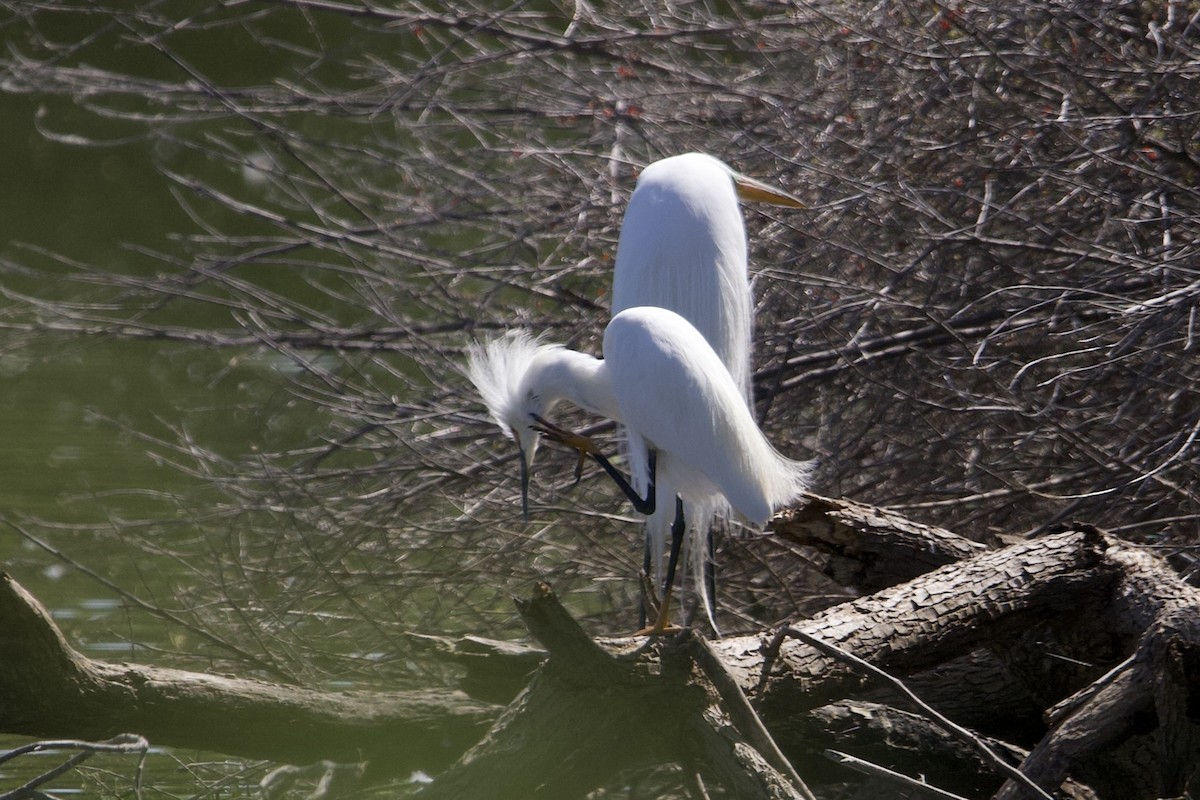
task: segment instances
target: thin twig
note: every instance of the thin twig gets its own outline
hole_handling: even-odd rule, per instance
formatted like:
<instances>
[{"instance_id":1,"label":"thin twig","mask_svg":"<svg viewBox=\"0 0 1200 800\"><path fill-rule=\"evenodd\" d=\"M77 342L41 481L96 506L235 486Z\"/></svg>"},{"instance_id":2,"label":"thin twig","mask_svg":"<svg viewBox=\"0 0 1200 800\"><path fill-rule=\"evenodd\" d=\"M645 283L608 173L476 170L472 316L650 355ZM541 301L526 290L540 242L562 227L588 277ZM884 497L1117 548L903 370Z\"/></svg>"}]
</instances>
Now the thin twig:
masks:
<instances>
[{"instance_id":1,"label":"thin twig","mask_svg":"<svg viewBox=\"0 0 1200 800\"><path fill-rule=\"evenodd\" d=\"M931 785L925 782L851 755L836 750L825 750L825 756L841 765L865 774L883 778L947 800L967 800L961 796L954 794Z\"/></svg>"},{"instance_id":2,"label":"thin twig","mask_svg":"<svg viewBox=\"0 0 1200 800\"><path fill-rule=\"evenodd\" d=\"M134 734L121 734L103 742L93 742L81 740L43 740L16 748L0 755L0 764L28 754L56 750L75 750L79 751L57 766L42 773L13 790L0 794L0 800L24 800L42 795L38 788L73 769L97 753L106 752L139 754L139 773L150 744L145 738ZM140 795L140 776L138 790Z\"/></svg>"},{"instance_id":3,"label":"thin twig","mask_svg":"<svg viewBox=\"0 0 1200 800\"><path fill-rule=\"evenodd\" d=\"M817 799L782 752L740 687L706 639L693 632L692 639L696 660L721 697L730 716L739 730L773 768L786 777L798 793L809 800Z\"/></svg>"},{"instance_id":4,"label":"thin twig","mask_svg":"<svg viewBox=\"0 0 1200 800\"><path fill-rule=\"evenodd\" d=\"M281 681L292 684L298 683L295 678L276 664L250 653L202 628L188 622L164 609L146 602L83 564L75 560L30 532L13 520L0 518L0 523L6 524L24 538L115 593L128 602L140 609L192 632L211 643L231 652L248 663L264 670Z\"/></svg>"},{"instance_id":5,"label":"thin twig","mask_svg":"<svg viewBox=\"0 0 1200 800\"><path fill-rule=\"evenodd\" d=\"M931 707L910 690L903 682L879 668L843 649L797 629L787 627L782 630L781 635L797 639L874 677L886 682L924 712L935 722L949 732L969 743L1004 775L1029 789L1045 800L1053 800L1052 796L1045 791L1019 770L1007 762L974 733L952 721Z\"/></svg>"}]
</instances>

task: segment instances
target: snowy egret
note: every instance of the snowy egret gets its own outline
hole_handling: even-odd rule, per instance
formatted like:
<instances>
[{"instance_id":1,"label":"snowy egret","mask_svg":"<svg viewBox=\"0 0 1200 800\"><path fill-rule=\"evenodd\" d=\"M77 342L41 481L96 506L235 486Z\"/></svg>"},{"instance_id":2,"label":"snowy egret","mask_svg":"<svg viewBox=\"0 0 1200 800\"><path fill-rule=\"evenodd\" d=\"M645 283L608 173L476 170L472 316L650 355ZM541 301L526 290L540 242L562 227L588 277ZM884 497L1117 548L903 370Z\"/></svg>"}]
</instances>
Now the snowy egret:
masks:
<instances>
[{"instance_id":1,"label":"snowy egret","mask_svg":"<svg viewBox=\"0 0 1200 800\"><path fill-rule=\"evenodd\" d=\"M747 262L747 240L738 198L797 208L804 207L800 200L780 189L739 174L717 158L701 153L687 153L653 162L641 172L624 217L619 238L613 284L613 315L636 306L657 306L677 312L699 330L726 367L752 411L751 373L752 301ZM718 497L708 497L684 506L690 525L687 552L694 581L712 621L711 597L701 588L712 581L705 577L706 541L714 518L726 515ZM675 504L664 501L646 521L647 572L653 572L656 586L664 582L663 555L669 530L675 536ZM658 489L659 497L673 497L681 489L660 475ZM644 485L644 476L634 473L635 484ZM668 562L664 572L672 574L674 565Z\"/></svg>"},{"instance_id":2,"label":"snowy egret","mask_svg":"<svg viewBox=\"0 0 1200 800\"><path fill-rule=\"evenodd\" d=\"M685 525L682 509L701 508L719 498L752 524L763 525L775 508L795 500L807 487L811 463L794 461L776 452L759 429L741 391L713 348L694 326L675 312L658 307L635 307L616 314L605 329L602 360L556 345L543 344L521 331L469 349L467 372L495 420L521 449L523 504L527 489L527 475L542 433L593 455L618 482L643 513L651 512L663 495L654 488L664 482L676 488L679 500L669 495L677 529ZM633 487L585 441L547 423L545 417L562 400L625 425L631 471L643 478L641 490ZM658 620L650 632L661 632L667 628L671 591L670 581L665 587Z\"/></svg>"}]
</instances>

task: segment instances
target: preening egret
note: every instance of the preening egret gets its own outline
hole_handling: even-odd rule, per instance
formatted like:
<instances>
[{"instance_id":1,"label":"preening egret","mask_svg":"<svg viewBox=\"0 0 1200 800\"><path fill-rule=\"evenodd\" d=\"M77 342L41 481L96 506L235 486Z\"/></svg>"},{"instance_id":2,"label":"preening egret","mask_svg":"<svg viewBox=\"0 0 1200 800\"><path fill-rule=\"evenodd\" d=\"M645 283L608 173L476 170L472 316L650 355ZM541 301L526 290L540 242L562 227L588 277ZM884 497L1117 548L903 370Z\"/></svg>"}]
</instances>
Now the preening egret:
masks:
<instances>
[{"instance_id":1,"label":"preening egret","mask_svg":"<svg viewBox=\"0 0 1200 800\"><path fill-rule=\"evenodd\" d=\"M688 153L655 161L641 172L624 217L619 238L613 284L613 315L636 306L657 306L677 312L699 330L726 367L752 411L751 373L752 299L747 266L747 241L738 197L788 207L803 207L803 203L787 192L739 174L715 157L699 153ZM684 512L691 525L685 550L698 593L702 596L711 622L713 610L704 588L705 541L714 518L725 513L719 496L700 497L694 490L687 493L695 502L685 502ZM675 524L674 502L661 502L646 523L648 570L653 572L656 586L662 586L664 575L663 555L668 533ZM671 475L659 475L659 498L682 496L684 488L670 482ZM634 485L644 486L644 476L635 471Z\"/></svg>"},{"instance_id":2,"label":"preening egret","mask_svg":"<svg viewBox=\"0 0 1200 800\"><path fill-rule=\"evenodd\" d=\"M625 483L632 500L656 504L654 486L666 483L676 488L683 509L703 507L717 497L754 525L764 524L774 509L795 500L807 487L811 463L790 460L775 451L758 427L741 390L707 341L692 324L671 310L641 306L617 313L604 331L603 360L556 345L543 344L522 331L469 348L468 372L494 419L521 449L523 499L527 490L527 470L535 456L541 430L564 440L559 431L543 421L560 400L624 424L631 470L645 477L645 499ZM671 596L667 585L656 630L665 629ZM665 496L659 491L656 498L676 510L675 494Z\"/></svg>"}]
</instances>

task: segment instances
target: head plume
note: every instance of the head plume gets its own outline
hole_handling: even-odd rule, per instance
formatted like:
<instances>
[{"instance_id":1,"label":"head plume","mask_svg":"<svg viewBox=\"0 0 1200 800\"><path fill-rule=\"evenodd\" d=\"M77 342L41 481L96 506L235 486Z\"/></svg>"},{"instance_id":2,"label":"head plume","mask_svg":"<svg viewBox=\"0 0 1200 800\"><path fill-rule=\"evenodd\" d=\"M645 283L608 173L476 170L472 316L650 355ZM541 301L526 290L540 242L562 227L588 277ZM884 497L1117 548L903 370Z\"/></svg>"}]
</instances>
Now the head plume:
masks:
<instances>
[{"instance_id":1,"label":"head plume","mask_svg":"<svg viewBox=\"0 0 1200 800\"><path fill-rule=\"evenodd\" d=\"M548 395L540 382L543 378L544 361L541 357L549 351L562 350L561 345L545 344L525 331L512 331L499 338L468 347L467 375L477 389L492 417L507 435L516 441L521 450L523 470L532 465L540 435L531 427L534 415L544 415L557 397Z\"/></svg>"}]
</instances>

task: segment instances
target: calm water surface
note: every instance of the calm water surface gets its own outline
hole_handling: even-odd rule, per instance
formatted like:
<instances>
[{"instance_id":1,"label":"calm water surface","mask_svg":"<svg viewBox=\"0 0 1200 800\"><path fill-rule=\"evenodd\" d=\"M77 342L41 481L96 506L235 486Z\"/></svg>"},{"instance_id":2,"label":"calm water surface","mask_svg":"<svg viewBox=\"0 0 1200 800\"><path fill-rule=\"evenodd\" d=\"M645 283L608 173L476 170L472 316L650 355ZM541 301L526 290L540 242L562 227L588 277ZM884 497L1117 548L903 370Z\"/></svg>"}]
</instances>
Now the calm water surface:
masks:
<instances>
[{"instance_id":1,"label":"calm water surface","mask_svg":"<svg viewBox=\"0 0 1200 800\"><path fill-rule=\"evenodd\" d=\"M120 596L19 534L13 520L84 565L122 585L122 578L136 571L138 591L168 590L182 575L178 565L131 559L85 528L101 523L121 535L138 535L124 522L171 515L177 497L199 490L198 482L163 460L170 451L141 435L173 443L182 427L207 446L233 458L248 451L277 417L271 412L287 402L287 365L270 357L232 350L208 350L169 344L80 337L34 336L0 329L0 566L45 604L77 650L98 658L147 660L145 648L171 647L166 627L130 613ZM128 242L168 250L170 234L190 231L189 224L142 145L87 150L45 140L34 127L40 106L29 98L0 95L0 231L0 260L34 267L14 284L53 288L59 271L44 250L90 263L139 268ZM245 795L261 774L241 774L241 767L214 756L197 764L191 753L183 770L180 755L156 749L147 760L146 782L190 796L198 789L197 779L225 781L228 795ZM136 756L104 755L91 759L85 778L76 770L47 786L55 795L120 793L128 797ZM0 764L0 795L64 760L62 753L46 753ZM0 752L29 742L0 736Z\"/></svg>"}]
</instances>

